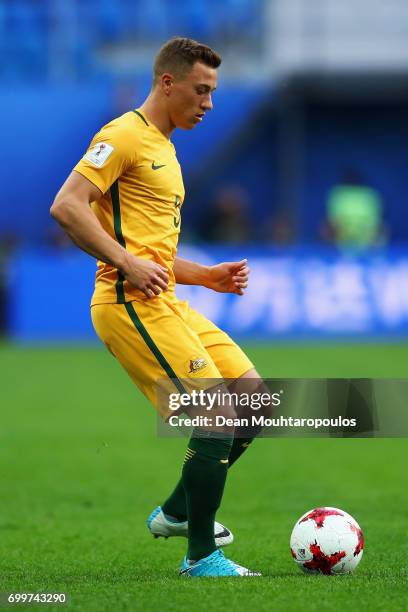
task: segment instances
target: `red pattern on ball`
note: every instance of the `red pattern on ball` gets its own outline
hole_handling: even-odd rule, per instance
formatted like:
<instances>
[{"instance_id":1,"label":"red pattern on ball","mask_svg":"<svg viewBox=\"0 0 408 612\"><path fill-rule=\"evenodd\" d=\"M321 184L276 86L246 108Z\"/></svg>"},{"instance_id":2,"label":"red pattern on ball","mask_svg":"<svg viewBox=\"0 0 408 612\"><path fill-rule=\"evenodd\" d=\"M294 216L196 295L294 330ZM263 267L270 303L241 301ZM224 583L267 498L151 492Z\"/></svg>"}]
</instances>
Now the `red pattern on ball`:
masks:
<instances>
[{"instance_id":1,"label":"red pattern on ball","mask_svg":"<svg viewBox=\"0 0 408 612\"><path fill-rule=\"evenodd\" d=\"M356 546L354 551L353 556L357 556L364 548L364 537L361 528L360 528L355 525L351 523L349 523L351 531L355 532L357 534L358 542Z\"/></svg>"},{"instance_id":2,"label":"red pattern on ball","mask_svg":"<svg viewBox=\"0 0 408 612\"><path fill-rule=\"evenodd\" d=\"M320 547L316 541L310 545L310 551L313 555L313 559L304 563L303 566L308 569L313 570L317 570L326 575L331 575L333 566L337 564L340 560L346 556L346 551L341 551L337 552L331 555L326 555L321 551Z\"/></svg>"},{"instance_id":3,"label":"red pattern on ball","mask_svg":"<svg viewBox=\"0 0 408 612\"><path fill-rule=\"evenodd\" d=\"M324 521L326 517L331 516L344 516L344 514L336 510L322 507L324 508L317 508L310 512L309 514L299 521L299 524L308 520L311 519L315 521L317 528L323 527Z\"/></svg>"}]
</instances>

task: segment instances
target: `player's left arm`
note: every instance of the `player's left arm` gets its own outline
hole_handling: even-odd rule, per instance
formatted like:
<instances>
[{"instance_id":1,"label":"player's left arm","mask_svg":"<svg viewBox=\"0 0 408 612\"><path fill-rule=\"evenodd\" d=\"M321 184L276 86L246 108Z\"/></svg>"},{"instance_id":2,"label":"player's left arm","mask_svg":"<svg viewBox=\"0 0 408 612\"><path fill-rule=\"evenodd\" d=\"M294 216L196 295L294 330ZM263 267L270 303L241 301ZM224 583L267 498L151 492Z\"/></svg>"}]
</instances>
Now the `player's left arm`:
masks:
<instances>
[{"instance_id":1,"label":"player's left arm","mask_svg":"<svg viewBox=\"0 0 408 612\"><path fill-rule=\"evenodd\" d=\"M217 264L213 266L206 266L178 257L176 257L173 269L177 283L191 285L201 285L218 292L229 293L233 293L239 295L243 295L248 285L248 279L250 270L245 259L238 262L225 262Z\"/></svg>"}]
</instances>

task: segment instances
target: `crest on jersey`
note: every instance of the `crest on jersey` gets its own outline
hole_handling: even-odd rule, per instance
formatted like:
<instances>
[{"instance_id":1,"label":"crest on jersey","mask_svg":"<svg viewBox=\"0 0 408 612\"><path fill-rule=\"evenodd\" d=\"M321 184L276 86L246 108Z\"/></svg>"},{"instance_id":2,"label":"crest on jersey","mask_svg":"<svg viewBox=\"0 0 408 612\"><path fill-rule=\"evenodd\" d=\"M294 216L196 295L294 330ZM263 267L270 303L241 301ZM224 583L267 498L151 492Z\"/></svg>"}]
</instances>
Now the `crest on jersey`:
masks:
<instances>
[{"instance_id":1,"label":"crest on jersey","mask_svg":"<svg viewBox=\"0 0 408 612\"><path fill-rule=\"evenodd\" d=\"M96 144L88 151L84 157L88 161L89 161L94 165L98 167L102 167L114 149L110 144L103 142Z\"/></svg>"}]
</instances>

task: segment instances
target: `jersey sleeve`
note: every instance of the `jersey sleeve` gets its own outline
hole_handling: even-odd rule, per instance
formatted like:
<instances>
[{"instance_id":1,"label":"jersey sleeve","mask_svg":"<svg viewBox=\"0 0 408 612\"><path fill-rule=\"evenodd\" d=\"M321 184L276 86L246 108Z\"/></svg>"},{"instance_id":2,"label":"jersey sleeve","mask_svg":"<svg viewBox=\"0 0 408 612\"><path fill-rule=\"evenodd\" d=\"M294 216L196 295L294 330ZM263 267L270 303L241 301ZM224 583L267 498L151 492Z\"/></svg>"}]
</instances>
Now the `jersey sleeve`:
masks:
<instances>
[{"instance_id":1,"label":"jersey sleeve","mask_svg":"<svg viewBox=\"0 0 408 612\"><path fill-rule=\"evenodd\" d=\"M125 173L128 168L137 163L137 143L126 128L111 123L102 128L94 137L85 155L73 169L83 175L95 185L104 193L108 190L118 177Z\"/></svg>"}]
</instances>

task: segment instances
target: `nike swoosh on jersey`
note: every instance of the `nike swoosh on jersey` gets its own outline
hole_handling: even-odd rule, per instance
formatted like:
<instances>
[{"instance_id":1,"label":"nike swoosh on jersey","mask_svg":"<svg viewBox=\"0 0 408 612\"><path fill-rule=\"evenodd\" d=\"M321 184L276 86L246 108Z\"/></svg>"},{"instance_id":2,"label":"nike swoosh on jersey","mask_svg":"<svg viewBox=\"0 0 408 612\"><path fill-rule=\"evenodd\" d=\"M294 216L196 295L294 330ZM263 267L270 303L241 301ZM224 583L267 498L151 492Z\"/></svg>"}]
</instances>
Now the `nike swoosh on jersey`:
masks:
<instances>
[{"instance_id":1,"label":"nike swoosh on jersey","mask_svg":"<svg viewBox=\"0 0 408 612\"><path fill-rule=\"evenodd\" d=\"M161 165L155 165L155 163L153 160L151 167L153 170L157 170L165 166L165 164Z\"/></svg>"}]
</instances>

